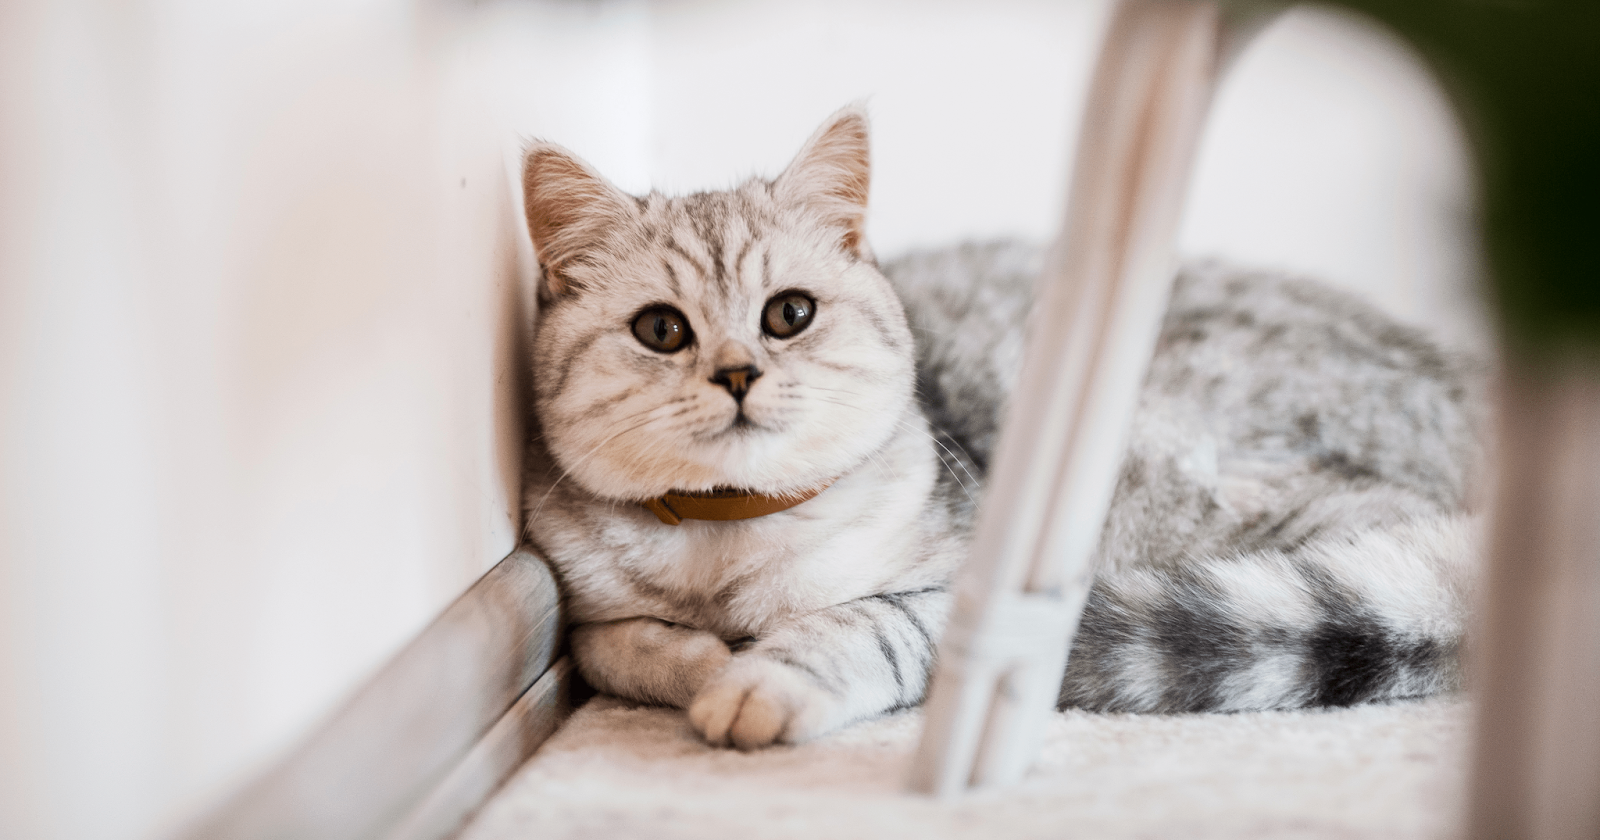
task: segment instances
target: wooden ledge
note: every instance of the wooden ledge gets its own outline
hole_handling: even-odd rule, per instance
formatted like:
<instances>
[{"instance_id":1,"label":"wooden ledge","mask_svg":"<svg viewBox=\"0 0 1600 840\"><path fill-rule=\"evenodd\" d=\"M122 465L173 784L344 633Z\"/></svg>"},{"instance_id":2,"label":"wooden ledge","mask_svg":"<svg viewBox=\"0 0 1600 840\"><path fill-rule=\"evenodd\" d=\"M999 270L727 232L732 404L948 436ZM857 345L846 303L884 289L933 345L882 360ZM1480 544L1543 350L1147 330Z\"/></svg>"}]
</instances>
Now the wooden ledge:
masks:
<instances>
[{"instance_id":1,"label":"wooden ledge","mask_svg":"<svg viewBox=\"0 0 1600 840\"><path fill-rule=\"evenodd\" d=\"M180 836L186 840L351 840L355 838L399 838L427 840L449 836L557 727L567 714L572 669L556 659L563 623L555 578L542 558L522 547L487 572L282 760Z\"/></svg>"}]
</instances>

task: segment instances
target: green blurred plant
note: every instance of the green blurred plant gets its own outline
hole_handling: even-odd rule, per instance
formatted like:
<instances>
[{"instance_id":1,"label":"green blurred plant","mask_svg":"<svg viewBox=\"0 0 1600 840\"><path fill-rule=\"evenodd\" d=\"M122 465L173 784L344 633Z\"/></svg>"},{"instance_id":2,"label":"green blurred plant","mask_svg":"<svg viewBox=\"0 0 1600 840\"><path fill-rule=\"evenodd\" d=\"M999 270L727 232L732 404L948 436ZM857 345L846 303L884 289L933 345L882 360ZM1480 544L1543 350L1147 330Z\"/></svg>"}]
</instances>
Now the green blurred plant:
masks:
<instances>
[{"instance_id":1,"label":"green blurred plant","mask_svg":"<svg viewBox=\"0 0 1600 840\"><path fill-rule=\"evenodd\" d=\"M1600 0L1339 0L1338 4L1381 20L1416 48L1435 71L1460 113L1476 157L1482 201L1482 229L1494 296L1508 349L1522 358L1579 354L1600 363ZM1233 12L1261 7L1259 1L1233 0Z\"/></svg>"}]
</instances>

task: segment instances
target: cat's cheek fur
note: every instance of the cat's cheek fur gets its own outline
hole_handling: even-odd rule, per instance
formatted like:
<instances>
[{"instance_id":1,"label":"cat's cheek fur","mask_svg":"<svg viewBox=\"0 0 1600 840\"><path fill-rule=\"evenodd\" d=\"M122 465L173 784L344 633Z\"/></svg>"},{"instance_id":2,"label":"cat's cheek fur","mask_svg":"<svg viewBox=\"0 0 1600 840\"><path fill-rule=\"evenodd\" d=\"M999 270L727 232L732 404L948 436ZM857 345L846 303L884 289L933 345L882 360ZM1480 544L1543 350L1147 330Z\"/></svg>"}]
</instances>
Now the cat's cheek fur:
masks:
<instances>
[{"instance_id":1,"label":"cat's cheek fur","mask_svg":"<svg viewBox=\"0 0 1600 840\"><path fill-rule=\"evenodd\" d=\"M754 749L778 743L802 743L847 723L844 705L833 695L815 685L795 668L760 655L739 656L709 682L692 701L688 711L691 724L712 745Z\"/></svg>"}]
</instances>

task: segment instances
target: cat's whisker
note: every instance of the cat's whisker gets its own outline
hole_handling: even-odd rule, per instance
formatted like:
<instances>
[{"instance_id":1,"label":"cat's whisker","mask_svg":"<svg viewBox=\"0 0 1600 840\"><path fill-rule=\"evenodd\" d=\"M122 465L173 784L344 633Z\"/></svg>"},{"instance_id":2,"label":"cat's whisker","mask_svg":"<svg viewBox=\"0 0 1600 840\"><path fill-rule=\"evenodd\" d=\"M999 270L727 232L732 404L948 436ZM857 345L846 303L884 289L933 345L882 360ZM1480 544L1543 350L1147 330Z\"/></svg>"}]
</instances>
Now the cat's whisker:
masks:
<instances>
[{"instance_id":1,"label":"cat's whisker","mask_svg":"<svg viewBox=\"0 0 1600 840\"><path fill-rule=\"evenodd\" d=\"M935 435L904 418L900 418L896 423L902 428L922 434L937 446L943 453L935 452L941 463L976 508L978 503L971 490L945 459L946 455L957 463L974 485L981 488L982 482L966 467L966 459L959 457L953 452Z\"/></svg>"},{"instance_id":2,"label":"cat's whisker","mask_svg":"<svg viewBox=\"0 0 1600 840\"><path fill-rule=\"evenodd\" d=\"M795 383L795 385L816 391L828 391L828 392L849 394L855 396L863 396L863 392L848 389L832 388L805 383Z\"/></svg>"},{"instance_id":3,"label":"cat's whisker","mask_svg":"<svg viewBox=\"0 0 1600 840\"><path fill-rule=\"evenodd\" d=\"M957 448L965 459L969 462L976 464L977 460L961 444L949 431L937 425L931 421L927 421L928 428L938 435L942 436Z\"/></svg>"}]
</instances>

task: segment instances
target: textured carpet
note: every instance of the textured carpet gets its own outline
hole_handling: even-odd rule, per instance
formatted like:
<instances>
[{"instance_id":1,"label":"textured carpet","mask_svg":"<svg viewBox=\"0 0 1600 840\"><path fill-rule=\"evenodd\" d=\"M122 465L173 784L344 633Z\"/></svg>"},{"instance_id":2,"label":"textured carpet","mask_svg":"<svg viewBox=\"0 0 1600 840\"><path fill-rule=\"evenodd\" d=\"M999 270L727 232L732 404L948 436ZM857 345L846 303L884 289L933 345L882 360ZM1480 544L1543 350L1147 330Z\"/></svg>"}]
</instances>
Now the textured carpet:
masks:
<instances>
[{"instance_id":1,"label":"textured carpet","mask_svg":"<svg viewBox=\"0 0 1600 840\"><path fill-rule=\"evenodd\" d=\"M710 749L697 740L682 713L599 697L589 702L488 802L461 836L466 840L549 838L1034 838L1440 838L1460 835L1470 708L1459 698L1312 712L1166 716L1058 714L1049 723L1041 760L1021 787L942 803L907 794L902 787L921 724L920 712L909 712L861 724L810 744L747 753Z\"/></svg>"}]
</instances>

